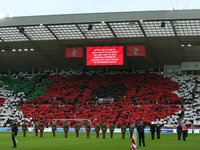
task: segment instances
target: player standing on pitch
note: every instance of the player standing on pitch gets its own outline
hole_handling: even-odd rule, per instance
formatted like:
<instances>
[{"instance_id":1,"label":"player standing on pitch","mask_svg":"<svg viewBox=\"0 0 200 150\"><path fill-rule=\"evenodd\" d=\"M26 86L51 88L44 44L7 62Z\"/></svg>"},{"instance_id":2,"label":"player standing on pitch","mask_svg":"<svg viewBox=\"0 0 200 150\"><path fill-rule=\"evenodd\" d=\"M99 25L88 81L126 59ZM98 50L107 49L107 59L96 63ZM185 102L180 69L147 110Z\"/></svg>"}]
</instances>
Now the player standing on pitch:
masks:
<instances>
[{"instance_id":1,"label":"player standing on pitch","mask_svg":"<svg viewBox=\"0 0 200 150\"><path fill-rule=\"evenodd\" d=\"M18 129L17 125L13 120L11 123L12 139L13 143L14 146L11 148L16 148L17 147L15 139L17 135Z\"/></svg>"}]
</instances>

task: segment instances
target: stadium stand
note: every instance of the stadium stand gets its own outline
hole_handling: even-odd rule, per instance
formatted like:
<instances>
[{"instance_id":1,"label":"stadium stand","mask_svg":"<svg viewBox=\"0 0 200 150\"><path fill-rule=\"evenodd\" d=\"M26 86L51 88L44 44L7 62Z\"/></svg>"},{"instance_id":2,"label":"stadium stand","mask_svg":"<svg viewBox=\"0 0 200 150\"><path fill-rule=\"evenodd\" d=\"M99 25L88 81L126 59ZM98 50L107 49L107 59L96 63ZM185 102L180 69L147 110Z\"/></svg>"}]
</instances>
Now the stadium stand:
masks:
<instances>
[{"instance_id":1,"label":"stadium stand","mask_svg":"<svg viewBox=\"0 0 200 150\"><path fill-rule=\"evenodd\" d=\"M11 89L15 92L10 92L14 97L12 101L16 101L16 103L10 103L13 107L11 112L21 109L23 113L18 114L20 120L27 119L32 125L34 120L41 120L45 122L45 124L50 124L53 118L64 119L62 118L71 119L90 119L94 127L97 117L100 123L105 120L108 125L112 122L114 122L118 128L124 123L128 124L132 122L136 123L137 119L148 124L155 120L161 124L165 124L165 128L171 128L176 125L180 120L180 116L182 111L180 108L182 101L187 96L180 93L183 89L181 86L182 80L178 83L173 81L180 81L174 76L166 76L164 79L161 74L139 71L134 73L124 72L118 72L120 71L105 73L102 71L90 71L83 74L78 70L74 70L66 71L62 70L58 75L52 71L47 71L43 73L39 73L34 75L30 75L26 73L14 74L10 77L6 75L1 75L1 80L3 84L1 91ZM107 98L110 94L114 94L109 97L114 98L114 102L109 104L103 104L99 103L99 98ZM6 103L9 98L2 94L4 100L5 98L4 109L8 108ZM23 93L22 91L27 85L32 85ZM35 96L31 96L30 91L34 91ZM71 121L70 124L74 126L75 121ZM61 121L57 124L62 125ZM5 118L3 123L5 124L6 118ZM21 92L16 95L17 91ZM2 112L1 116L5 116ZM12 86L17 84L19 86Z\"/></svg>"},{"instance_id":2,"label":"stadium stand","mask_svg":"<svg viewBox=\"0 0 200 150\"><path fill-rule=\"evenodd\" d=\"M4 86L0 88L0 96L1 102L4 101L4 103L1 103L0 112L0 127L4 127L9 126L10 120L13 119L17 120L19 123L20 125L24 119L28 121L32 120L31 119L31 117L29 118L24 118L22 111L19 107L18 108L20 101L24 98L25 94L21 92L16 95L15 96L13 92L8 90L4 90Z\"/></svg>"},{"instance_id":3,"label":"stadium stand","mask_svg":"<svg viewBox=\"0 0 200 150\"><path fill-rule=\"evenodd\" d=\"M179 97L183 97L182 103L182 107L184 111L184 115L182 122L186 121L187 124L190 125L191 128L198 127L199 129L200 125L199 119L200 105L200 88L198 84L199 82L199 81L195 79L199 79L200 76L194 76L190 75L186 76L186 75L181 76L180 74L173 73L166 76L169 77L174 81L181 85L181 89L177 91L175 91L173 92L179 96Z\"/></svg>"},{"instance_id":4,"label":"stadium stand","mask_svg":"<svg viewBox=\"0 0 200 150\"><path fill-rule=\"evenodd\" d=\"M20 126L25 119L29 124L29 125L33 124L31 115L29 118L24 118L22 111L19 107L20 105L25 104L27 100L31 100L40 95L44 95L45 93L45 86L50 84L54 82L52 81L48 82L48 80L45 84L40 82L43 80L44 75L45 74L40 72L36 74L28 74L28 72L23 73L22 71L18 74L15 73L10 76L5 74L0 74L1 81L0 84L0 99L1 105L0 110L1 121L0 126L9 126L9 120L14 119L18 121L18 122ZM4 102L4 103L1 102L5 101Z\"/></svg>"}]
</instances>

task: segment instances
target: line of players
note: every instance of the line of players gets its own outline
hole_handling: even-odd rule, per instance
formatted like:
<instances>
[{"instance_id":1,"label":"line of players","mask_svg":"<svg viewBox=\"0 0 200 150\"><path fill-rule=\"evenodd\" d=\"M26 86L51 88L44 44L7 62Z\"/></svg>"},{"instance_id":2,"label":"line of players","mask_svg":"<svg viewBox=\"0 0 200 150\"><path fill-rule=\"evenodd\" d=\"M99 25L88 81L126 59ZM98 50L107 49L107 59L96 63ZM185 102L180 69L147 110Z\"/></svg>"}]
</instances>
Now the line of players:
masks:
<instances>
[{"instance_id":1,"label":"line of players","mask_svg":"<svg viewBox=\"0 0 200 150\"><path fill-rule=\"evenodd\" d=\"M99 132L101 128L103 135L103 139L107 138L106 137L107 125L104 121L101 125L97 122L96 126L95 124L96 138L99 138ZM44 123L42 122L38 123L37 121L34 126L35 131L35 135L38 136L38 130L40 130L40 137L43 137ZM66 120L66 122L64 124L63 128L65 136L66 139L68 137L69 125ZM86 130L87 138L90 138L91 124L88 122L86 125ZM53 137L57 136L56 135L57 124L53 121L52 126ZM113 138L114 126L114 125L112 122L109 126L110 134L110 138ZM80 125L78 121L75 126L76 136L77 137L79 137ZM22 125L23 135L25 138L26 136L27 125L25 121ZM125 139L126 127L125 125L122 125L121 130L122 135L122 139ZM131 139L134 129L134 125L132 123L129 125L130 137Z\"/></svg>"}]
</instances>

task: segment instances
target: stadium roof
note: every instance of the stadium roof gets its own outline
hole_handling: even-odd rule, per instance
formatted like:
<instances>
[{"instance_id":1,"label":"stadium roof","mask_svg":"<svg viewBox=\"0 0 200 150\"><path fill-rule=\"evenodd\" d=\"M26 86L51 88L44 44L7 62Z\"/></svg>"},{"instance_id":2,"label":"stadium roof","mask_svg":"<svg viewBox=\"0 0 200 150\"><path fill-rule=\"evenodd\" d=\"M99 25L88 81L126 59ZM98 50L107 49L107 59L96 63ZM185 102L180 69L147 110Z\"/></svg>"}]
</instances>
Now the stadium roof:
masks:
<instances>
[{"instance_id":1,"label":"stadium roof","mask_svg":"<svg viewBox=\"0 0 200 150\"><path fill-rule=\"evenodd\" d=\"M55 70L56 66L60 69L78 68L82 67L86 69L94 68L96 67L86 67L84 64L84 58L68 59L65 58L65 47L78 46L118 45L138 45L145 44L147 57L127 57L125 66L117 66L117 68L130 68L133 66L136 68L158 68L159 65L179 65L185 61L199 61L200 59L200 10L172 10L170 11L153 11L131 12L102 13L82 14L55 15L23 17L6 18L0 19L0 72L8 71L9 67L13 71L31 71L32 67L36 70L44 70L51 69ZM92 25L92 29L88 30L89 25ZM106 67L98 67L102 69ZM109 68L116 68L112 66Z\"/></svg>"}]
</instances>

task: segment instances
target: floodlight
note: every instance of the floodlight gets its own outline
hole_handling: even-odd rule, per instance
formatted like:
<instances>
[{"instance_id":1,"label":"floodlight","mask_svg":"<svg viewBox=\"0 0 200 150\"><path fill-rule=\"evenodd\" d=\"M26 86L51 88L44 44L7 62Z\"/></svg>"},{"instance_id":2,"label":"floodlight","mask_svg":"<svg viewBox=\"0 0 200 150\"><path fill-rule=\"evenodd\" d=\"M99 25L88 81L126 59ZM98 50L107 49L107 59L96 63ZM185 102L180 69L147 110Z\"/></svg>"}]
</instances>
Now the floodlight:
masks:
<instances>
[{"instance_id":1,"label":"floodlight","mask_svg":"<svg viewBox=\"0 0 200 150\"><path fill-rule=\"evenodd\" d=\"M2 13L0 13L0 19L4 18L4 14Z\"/></svg>"},{"instance_id":2,"label":"floodlight","mask_svg":"<svg viewBox=\"0 0 200 150\"><path fill-rule=\"evenodd\" d=\"M194 9L194 7L192 6L188 7L191 9Z\"/></svg>"}]
</instances>

